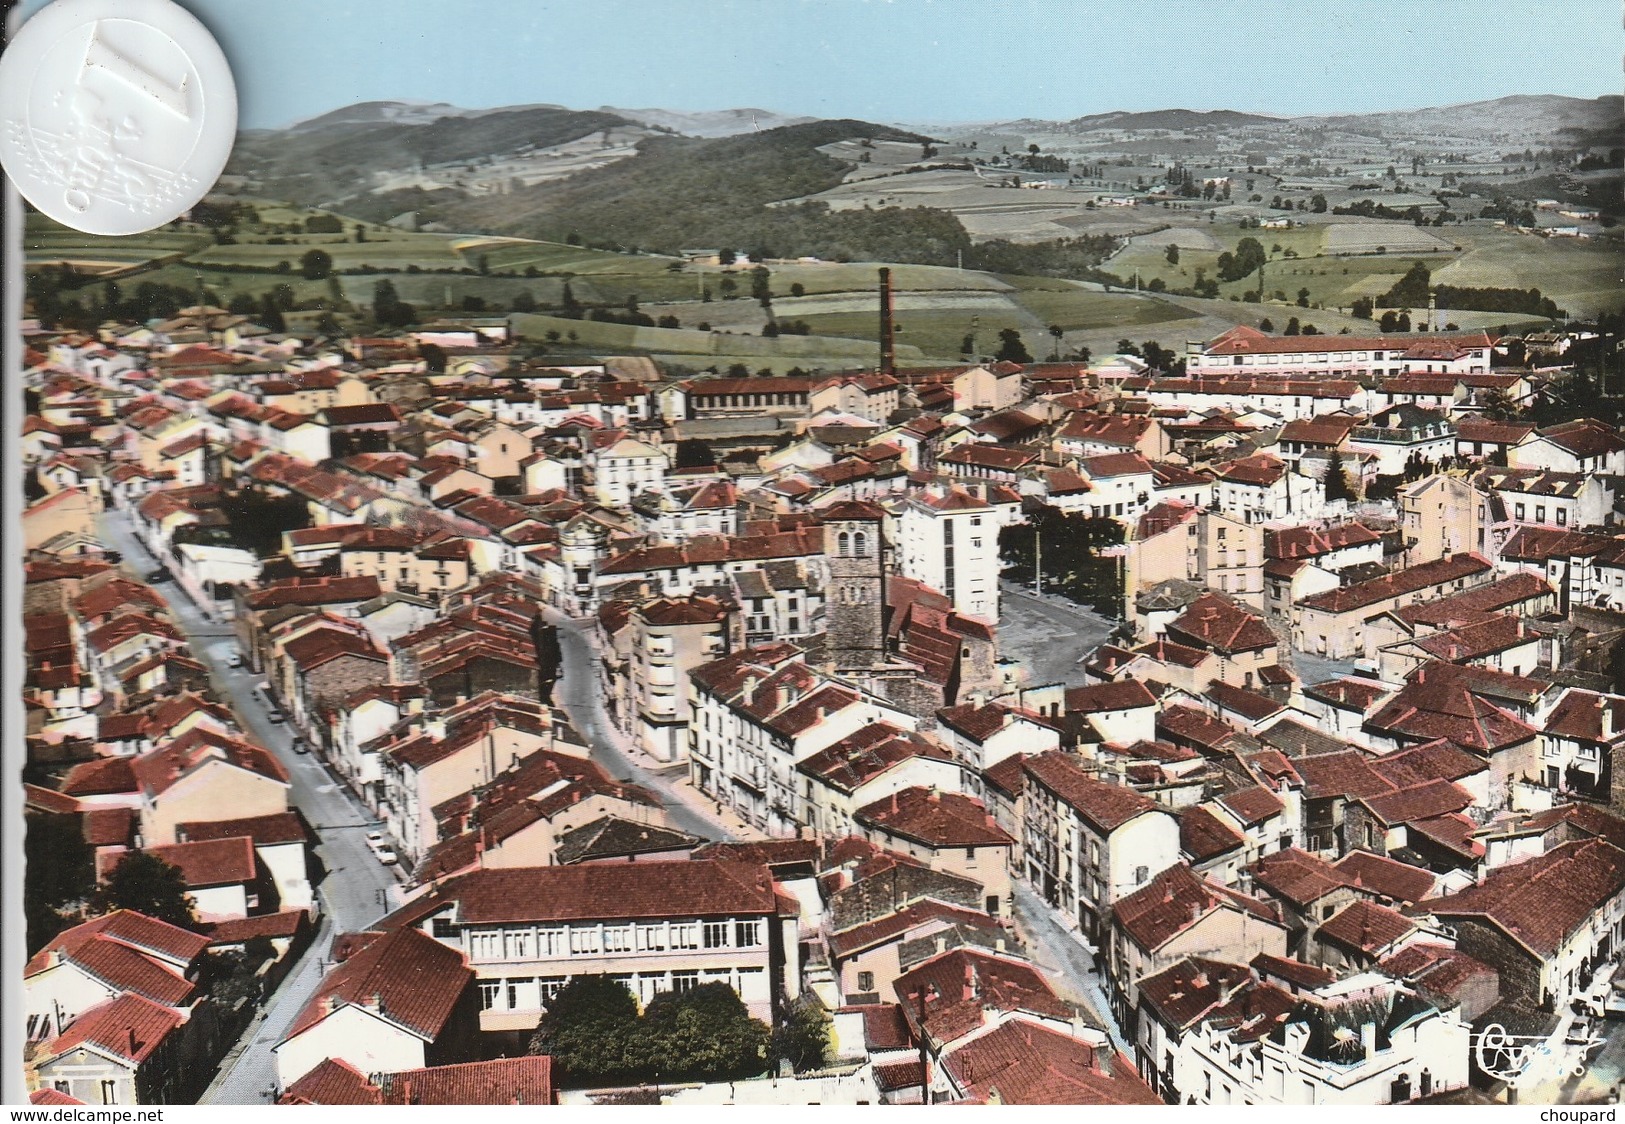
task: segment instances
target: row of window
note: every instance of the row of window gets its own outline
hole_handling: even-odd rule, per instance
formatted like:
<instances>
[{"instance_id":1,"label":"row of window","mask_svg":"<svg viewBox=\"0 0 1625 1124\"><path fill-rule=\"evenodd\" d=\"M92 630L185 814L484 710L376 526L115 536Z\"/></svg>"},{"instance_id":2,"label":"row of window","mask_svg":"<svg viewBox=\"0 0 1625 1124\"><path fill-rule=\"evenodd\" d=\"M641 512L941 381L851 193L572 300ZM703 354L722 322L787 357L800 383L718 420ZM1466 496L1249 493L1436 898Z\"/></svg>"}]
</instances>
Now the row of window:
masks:
<instances>
[{"instance_id":1,"label":"row of window","mask_svg":"<svg viewBox=\"0 0 1625 1124\"><path fill-rule=\"evenodd\" d=\"M764 944L764 926L760 919L719 921L675 922L470 930L467 935L469 955L473 961L522 960L563 957L730 948L756 948ZM437 936L450 936L452 927L437 921Z\"/></svg>"},{"instance_id":2,"label":"row of window","mask_svg":"<svg viewBox=\"0 0 1625 1124\"><path fill-rule=\"evenodd\" d=\"M729 985L746 1000L766 996L766 971L759 967L700 969L617 974L610 977L624 986L645 1004L662 992L685 992L706 983L720 982ZM552 1001L569 980L568 976L530 976L478 981L481 1011L539 1012Z\"/></svg>"}]
</instances>

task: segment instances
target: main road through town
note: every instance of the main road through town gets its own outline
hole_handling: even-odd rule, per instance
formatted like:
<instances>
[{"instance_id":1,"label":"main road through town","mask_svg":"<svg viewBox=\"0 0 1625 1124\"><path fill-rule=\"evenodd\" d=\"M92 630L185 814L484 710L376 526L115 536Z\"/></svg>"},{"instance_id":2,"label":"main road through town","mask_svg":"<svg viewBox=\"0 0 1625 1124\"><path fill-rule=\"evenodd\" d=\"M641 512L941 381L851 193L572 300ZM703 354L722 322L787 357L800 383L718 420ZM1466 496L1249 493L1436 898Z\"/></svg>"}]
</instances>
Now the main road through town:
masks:
<instances>
[{"instance_id":1,"label":"main road through town","mask_svg":"<svg viewBox=\"0 0 1625 1124\"><path fill-rule=\"evenodd\" d=\"M262 679L256 672L230 666L230 658L239 648L231 626L206 617L177 585L165 581L154 586L169 602L171 619L185 633L195 658L207 667L217 697L234 709L242 729L275 754L290 776L290 801L301 811L316 834L315 850L324 871L316 888L322 911L320 934L221 1066L219 1074L200 1100L206 1104L263 1104L274 1083L272 1048L285 1035L294 1017L318 985L333 933L358 930L376 921L399 899L397 874L377 860L366 842L366 833L380 826L314 756L294 753L292 733L283 725L271 722L267 705L255 689ZM107 511L99 517L98 532L103 544L122 553L126 567L140 576L160 564L143 546L124 512Z\"/></svg>"},{"instance_id":2,"label":"main road through town","mask_svg":"<svg viewBox=\"0 0 1625 1124\"><path fill-rule=\"evenodd\" d=\"M273 1047L285 1036L297 1014L316 989L327 965L333 934L363 930L400 901L398 872L380 863L365 840L368 832L382 827L317 757L293 752L293 732L269 718L269 708L257 690L260 674L231 666L231 656L240 650L232 626L204 615L180 587L168 581L155 587L169 601L172 621L185 634L194 656L207 667L216 695L235 711L241 728L274 753L290 775L290 802L300 809L316 834L315 850L324 871L317 889L322 911L318 936L222 1064L201 1103L230 1104L265 1103L275 1085ZM734 839L738 828L719 816L672 771L643 764L608 718L599 684L596 654L577 623L550 612L559 629L563 673L553 695L600 761L617 779L646 786L663 801L673 827L707 839ZM125 512L109 511L99 516L98 531L103 544L122 553L125 567L140 578L162 563L143 546Z\"/></svg>"}]
</instances>

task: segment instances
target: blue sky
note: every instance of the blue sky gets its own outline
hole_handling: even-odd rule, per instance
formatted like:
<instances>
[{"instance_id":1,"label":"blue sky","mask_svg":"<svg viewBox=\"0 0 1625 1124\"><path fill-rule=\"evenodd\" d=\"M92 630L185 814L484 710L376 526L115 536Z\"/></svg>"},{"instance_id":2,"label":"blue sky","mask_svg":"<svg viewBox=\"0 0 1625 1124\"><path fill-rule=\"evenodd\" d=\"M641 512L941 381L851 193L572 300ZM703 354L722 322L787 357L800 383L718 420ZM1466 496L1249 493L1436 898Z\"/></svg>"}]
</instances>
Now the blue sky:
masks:
<instances>
[{"instance_id":1,"label":"blue sky","mask_svg":"<svg viewBox=\"0 0 1625 1124\"><path fill-rule=\"evenodd\" d=\"M1439 0L1423 8L1246 0L423 0L181 0L219 36L237 75L244 126L276 126L356 101L402 98L478 107L529 102L697 110L749 106L800 114L926 123L1034 117L1060 119L1116 109L1221 108L1288 114L1418 108L1529 92L1591 97L1620 90L1619 0L1561 0L1562 17L1554 17L1550 0Z\"/></svg>"}]
</instances>

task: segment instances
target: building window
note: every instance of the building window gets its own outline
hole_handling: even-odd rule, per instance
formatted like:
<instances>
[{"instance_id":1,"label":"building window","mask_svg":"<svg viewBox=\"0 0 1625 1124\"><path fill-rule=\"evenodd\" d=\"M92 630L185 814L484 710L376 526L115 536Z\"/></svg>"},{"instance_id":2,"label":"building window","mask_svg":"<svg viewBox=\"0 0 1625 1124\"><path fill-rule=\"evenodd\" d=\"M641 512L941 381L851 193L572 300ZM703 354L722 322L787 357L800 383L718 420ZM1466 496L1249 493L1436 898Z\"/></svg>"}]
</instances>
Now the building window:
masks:
<instances>
[{"instance_id":1,"label":"building window","mask_svg":"<svg viewBox=\"0 0 1625 1124\"><path fill-rule=\"evenodd\" d=\"M496 1008L503 989L503 982L498 980L480 981L479 987L481 1010L490 1010Z\"/></svg>"},{"instance_id":2,"label":"building window","mask_svg":"<svg viewBox=\"0 0 1625 1124\"><path fill-rule=\"evenodd\" d=\"M539 994L543 1004L550 1002L565 985L568 979L567 977L543 977L538 980Z\"/></svg>"},{"instance_id":3,"label":"building window","mask_svg":"<svg viewBox=\"0 0 1625 1124\"><path fill-rule=\"evenodd\" d=\"M631 926L606 926L603 932L603 950L607 953L621 953L633 951L633 930Z\"/></svg>"},{"instance_id":4,"label":"building window","mask_svg":"<svg viewBox=\"0 0 1625 1124\"><path fill-rule=\"evenodd\" d=\"M761 944L760 935L761 922L753 920L735 922L735 946L742 948L756 947Z\"/></svg>"},{"instance_id":5,"label":"building window","mask_svg":"<svg viewBox=\"0 0 1625 1124\"><path fill-rule=\"evenodd\" d=\"M570 950L572 954L597 955L600 950L599 931L594 927L573 927L570 931Z\"/></svg>"},{"instance_id":6,"label":"building window","mask_svg":"<svg viewBox=\"0 0 1625 1124\"><path fill-rule=\"evenodd\" d=\"M479 930L471 933L470 955L473 960L496 960L502 958L502 932L498 930Z\"/></svg>"},{"instance_id":7,"label":"building window","mask_svg":"<svg viewBox=\"0 0 1625 1124\"><path fill-rule=\"evenodd\" d=\"M694 923L673 924L670 929L671 941L671 948L677 950L691 950L700 948L699 941L698 925Z\"/></svg>"},{"instance_id":8,"label":"building window","mask_svg":"<svg viewBox=\"0 0 1625 1124\"><path fill-rule=\"evenodd\" d=\"M644 925L639 927L638 934L638 950L643 951L664 951L666 947L666 933L663 925Z\"/></svg>"},{"instance_id":9,"label":"building window","mask_svg":"<svg viewBox=\"0 0 1625 1124\"><path fill-rule=\"evenodd\" d=\"M703 940L705 948L719 948L728 947L728 922L704 922L703 927Z\"/></svg>"},{"instance_id":10,"label":"building window","mask_svg":"<svg viewBox=\"0 0 1625 1124\"><path fill-rule=\"evenodd\" d=\"M871 971L860 971L857 976L857 987L859 992L870 992L874 990L874 973Z\"/></svg>"},{"instance_id":11,"label":"building window","mask_svg":"<svg viewBox=\"0 0 1625 1124\"><path fill-rule=\"evenodd\" d=\"M671 981L672 985L671 990L676 993L682 993L697 987L699 983L699 972L695 970L672 971Z\"/></svg>"},{"instance_id":12,"label":"building window","mask_svg":"<svg viewBox=\"0 0 1625 1124\"><path fill-rule=\"evenodd\" d=\"M1148 866L1140 865L1135 868L1135 884L1140 885L1145 883L1149 876L1149 871Z\"/></svg>"}]
</instances>

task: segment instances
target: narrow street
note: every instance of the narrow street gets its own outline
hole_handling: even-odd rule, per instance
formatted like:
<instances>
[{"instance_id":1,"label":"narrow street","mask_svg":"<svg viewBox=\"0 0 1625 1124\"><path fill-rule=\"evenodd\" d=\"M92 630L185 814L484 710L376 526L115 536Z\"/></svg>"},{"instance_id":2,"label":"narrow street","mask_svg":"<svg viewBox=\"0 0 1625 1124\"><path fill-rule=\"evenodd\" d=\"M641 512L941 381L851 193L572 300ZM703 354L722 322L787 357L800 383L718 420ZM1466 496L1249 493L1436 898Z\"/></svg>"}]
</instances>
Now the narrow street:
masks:
<instances>
[{"instance_id":1,"label":"narrow street","mask_svg":"<svg viewBox=\"0 0 1625 1124\"><path fill-rule=\"evenodd\" d=\"M1069 930L1035 891L1021 881L1012 881L1014 922L1027 945L1027 954L1048 977L1062 996L1092 1011L1096 1023L1105 1029L1118 1050L1132 1061L1133 1053L1113 1018L1111 1007L1104 992L1096 958L1083 943L1080 935Z\"/></svg>"},{"instance_id":2,"label":"narrow street","mask_svg":"<svg viewBox=\"0 0 1625 1124\"><path fill-rule=\"evenodd\" d=\"M584 633L585 626L556 610L544 607L544 618L557 627L562 673L554 689L554 702L565 711L574 727L592 748L595 756L616 778L647 787L660 797L675 828L707 839L725 842L757 834L730 813L717 814L710 801L699 795L688 783L686 765L663 766L635 748L609 717L604 701L597 654Z\"/></svg>"},{"instance_id":3,"label":"narrow street","mask_svg":"<svg viewBox=\"0 0 1625 1124\"><path fill-rule=\"evenodd\" d=\"M245 1104L262 1103L273 1082L273 1060L270 1053L318 982L332 933L358 930L374 922L398 901L398 880L394 870L379 863L365 843L366 832L378 825L313 756L293 753L292 736L285 726L271 722L255 689L261 677L252 672L228 666L237 646L230 626L207 620L177 585L162 582L155 587L169 602L171 617L188 638L194 656L208 668L218 698L230 704L247 734L274 752L291 777L290 801L301 810L319 838L315 850L326 872L316 889L323 913L321 934L222 1064L220 1073L202 1098L202 1103ZM123 553L125 568L140 578L159 564L140 542L124 512L108 511L99 516L98 535L107 546Z\"/></svg>"},{"instance_id":4,"label":"narrow street","mask_svg":"<svg viewBox=\"0 0 1625 1124\"><path fill-rule=\"evenodd\" d=\"M169 602L172 619L187 637L194 656L207 667L216 695L233 709L244 732L274 752L291 777L290 801L301 810L319 838L314 851L325 869L316 890L322 907L319 935L221 1065L200 1103L264 1104L274 1083L273 1046L285 1036L299 1010L320 984L334 934L362 930L400 902L397 870L379 863L365 841L367 832L381 826L316 756L295 754L288 726L270 721L264 701L256 691L262 675L229 666L238 645L231 625L207 619L178 585L168 581L155 587ZM608 718L600 686L596 654L578 623L549 610L548 619L559 626L563 673L555 689L555 700L613 777L653 790L662 799L674 827L706 839L726 841L755 833L727 812L719 816L687 783L683 766L661 767L635 750ZM123 554L123 567L139 580L160 564L139 540L126 513L110 510L99 516L98 533L105 545Z\"/></svg>"}]
</instances>

